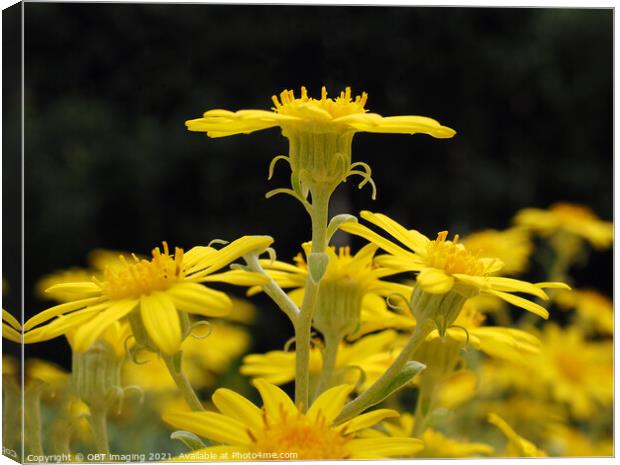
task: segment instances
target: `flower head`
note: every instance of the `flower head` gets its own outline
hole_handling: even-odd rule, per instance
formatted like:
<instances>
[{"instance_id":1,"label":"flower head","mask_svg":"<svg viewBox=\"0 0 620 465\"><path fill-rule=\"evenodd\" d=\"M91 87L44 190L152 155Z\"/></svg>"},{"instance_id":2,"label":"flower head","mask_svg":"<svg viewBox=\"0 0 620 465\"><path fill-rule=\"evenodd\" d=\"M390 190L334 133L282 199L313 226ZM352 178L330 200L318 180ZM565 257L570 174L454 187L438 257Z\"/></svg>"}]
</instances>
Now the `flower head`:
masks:
<instances>
[{"instance_id":1,"label":"flower head","mask_svg":"<svg viewBox=\"0 0 620 465\"><path fill-rule=\"evenodd\" d=\"M412 271L417 272L416 291L428 294L442 295L453 292L469 299L480 292L492 295L536 314L544 318L548 318L548 311L536 303L513 294L519 292L529 294L544 300L548 300L548 296L541 288L569 288L564 283L540 283L536 284L494 275L504 267L500 259L489 257L481 257L471 252L460 242L458 234L450 241L446 231L440 232L434 241L415 230L408 230L385 215L362 211L361 216L390 234L405 246L405 248L386 239L361 224L353 223L346 223L340 226L341 230L364 237L390 254L376 257L376 262L380 267L392 268L401 272ZM458 312L445 319L452 321L458 316Z\"/></svg>"},{"instance_id":2,"label":"flower head","mask_svg":"<svg viewBox=\"0 0 620 465\"><path fill-rule=\"evenodd\" d=\"M58 291L65 295L69 294L73 296L72 300L46 310L34 316L24 324L25 342L40 342L65 334L72 328L77 328L73 337L73 350L79 352L85 352L111 324L128 317L137 342L155 351L170 355L177 353L186 332L187 313L205 316L222 316L229 313L232 303L225 293L207 288L200 283L219 282L244 285L254 285L264 282L264 278L259 275L239 270L216 273L231 262L251 251L267 247L273 240L267 236L245 236L218 250L211 247L195 247L186 253L178 247L171 255L165 242L162 250L154 248L151 260L120 257L121 266L104 270L103 278L84 282L57 284L48 290L52 295ZM53 319L49 324L38 326Z\"/></svg>"},{"instance_id":3,"label":"flower head","mask_svg":"<svg viewBox=\"0 0 620 465\"><path fill-rule=\"evenodd\" d=\"M530 236L526 229L516 227L501 231L490 229L475 232L463 238L462 243L467 249L484 257L495 257L501 260L504 265L502 272L506 274L519 274L527 269L529 257L533 249L533 245L531 241Z\"/></svg>"},{"instance_id":4,"label":"flower head","mask_svg":"<svg viewBox=\"0 0 620 465\"><path fill-rule=\"evenodd\" d=\"M328 247L325 251L328 257L328 265L320 283L319 301L313 324L321 333L336 333L343 337L359 333L361 316L364 310L373 311L370 307L385 308L384 297L393 293L410 293L410 287L385 281L384 277L398 273L398 270L374 266L373 259L378 246L369 244L352 255L349 247ZM270 276L283 288L293 288L289 295L295 303L301 304L308 275L308 267L303 255L299 254L295 257L296 265L278 261L261 260L261 264ZM311 251L311 242L301 244L307 257ZM260 288L256 287L249 290L250 295L261 290ZM386 311L380 314L385 316Z\"/></svg>"},{"instance_id":5,"label":"flower head","mask_svg":"<svg viewBox=\"0 0 620 465\"><path fill-rule=\"evenodd\" d=\"M294 404L286 393L279 388L261 379L257 379L253 382L263 398L263 409L259 408L242 396L228 389L220 388L213 394L212 401L221 413L212 412L168 413L163 416L164 421L176 428L190 431L221 445L195 451L193 454L207 453L211 450L220 451L224 448L232 454L229 458L243 458L243 454L261 454L263 458L307 460L374 458L380 458L411 455L423 447L422 441L412 438L360 438L361 433L386 418L398 416L394 410L382 409L360 415L340 425L333 424L354 387L347 385L342 385L329 389L319 396L305 414ZM182 459L191 459L192 454L185 454Z\"/></svg>"},{"instance_id":6,"label":"flower head","mask_svg":"<svg viewBox=\"0 0 620 465\"><path fill-rule=\"evenodd\" d=\"M449 138L454 136L455 131L430 118L419 116L400 116L384 117L375 113L369 113L365 106L368 97L366 93L353 98L349 86L334 99L328 97L326 89L322 88L320 100L309 97L306 88L302 87L300 96L296 97L293 90L284 90L278 97L274 95L272 99L274 106L271 111L261 110L241 110L234 112L218 109L206 111L201 118L186 121L189 131L206 132L209 137L219 137L252 132L277 126L282 127L282 133L289 141L290 147L289 156L279 156L273 159L270 169L270 178L275 162L283 158L290 164L292 172L291 178L294 195L304 202L310 189L314 196L319 192L330 192L350 175L362 176L360 187L369 182L374 189L369 165L360 162L352 163L351 146L353 135L357 132L402 133L406 134L425 133L437 138Z\"/></svg>"},{"instance_id":7,"label":"flower head","mask_svg":"<svg viewBox=\"0 0 620 465\"><path fill-rule=\"evenodd\" d=\"M526 208L518 212L514 219L515 223L532 230L546 237L561 232L584 239L591 243L595 248L602 249L608 248L613 243L613 223L600 220L587 206L561 202L551 205L547 210L535 208Z\"/></svg>"}]
</instances>

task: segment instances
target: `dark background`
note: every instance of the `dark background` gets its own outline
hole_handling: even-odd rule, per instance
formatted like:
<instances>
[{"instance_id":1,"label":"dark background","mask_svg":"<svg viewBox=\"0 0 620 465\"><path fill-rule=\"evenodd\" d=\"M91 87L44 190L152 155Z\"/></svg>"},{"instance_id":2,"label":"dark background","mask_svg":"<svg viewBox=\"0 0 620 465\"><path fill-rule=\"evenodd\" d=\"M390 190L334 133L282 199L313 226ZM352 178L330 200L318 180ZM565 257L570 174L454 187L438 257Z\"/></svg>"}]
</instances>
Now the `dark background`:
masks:
<instances>
[{"instance_id":1,"label":"dark background","mask_svg":"<svg viewBox=\"0 0 620 465\"><path fill-rule=\"evenodd\" d=\"M25 4L25 284L26 318L47 307L34 296L34 284L41 275L72 266L85 266L88 251L101 247L146 253L163 240L187 249L215 238L234 239L245 234L271 234L275 239L279 257L288 261L309 236L309 222L301 206L290 197L265 200L263 194L274 187L286 187L289 173L283 163L272 181L266 181L268 163L274 155L286 153L287 145L277 128L218 140L186 131L183 123L209 109L271 108L271 94L305 85L315 97L324 83L333 96L349 84L355 93L369 92L368 109L384 115L417 114L432 117L459 132L453 140L437 140L424 135L357 134L354 141L353 159L370 163L378 189L377 201L370 200L370 188L359 191L351 181L339 188L332 213L378 210L430 236L443 229L465 234L479 228L506 228L517 209L529 206L544 207L560 199L587 204L604 219L612 219L612 57L613 11L607 10L480 8L66 4ZM292 332L284 316L259 297L254 301L261 306L253 350L280 349ZM595 253L587 270L581 270L580 283L612 292L612 253ZM28 347L28 353L68 365L69 355L64 339ZM16 298L7 293L7 306Z\"/></svg>"}]
</instances>

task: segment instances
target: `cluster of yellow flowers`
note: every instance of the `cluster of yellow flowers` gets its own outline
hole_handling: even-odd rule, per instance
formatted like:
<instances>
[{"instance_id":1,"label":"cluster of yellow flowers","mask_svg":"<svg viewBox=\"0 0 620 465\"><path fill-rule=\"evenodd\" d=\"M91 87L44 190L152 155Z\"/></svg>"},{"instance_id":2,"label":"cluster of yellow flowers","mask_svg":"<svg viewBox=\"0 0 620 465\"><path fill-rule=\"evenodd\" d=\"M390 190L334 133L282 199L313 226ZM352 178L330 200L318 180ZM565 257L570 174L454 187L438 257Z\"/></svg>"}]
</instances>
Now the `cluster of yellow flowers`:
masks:
<instances>
[{"instance_id":1,"label":"cluster of yellow flowers","mask_svg":"<svg viewBox=\"0 0 620 465\"><path fill-rule=\"evenodd\" d=\"M367 94L353 98L349 87L333 100L323 87L320 99L311 98L303 86L299 97L287 90L273 97L273 110L211 110L186 123L189 130L215 137L245 134L279 125L290 144L289 155L274 158L269 169L270 178L279 159L289 163L291 186L272 190L266 196L284 193L297 198L311 217L312 239L291 262L278 260L269 236L244 236L229 243L218 241L184 250L163 244L146 257L124 252L94 251L89 270L73 269L41 278L38 288L41 295L57 303L22 324L3 310L3 337L17 343L40 343L65 335L73 353L71 373L44 360L27 360L24 393L26 451L33 454L91 451L109 455L129 450L127 428L141 439L132 449L146 448L171 451L155 459L211 461L248 460L512 456L599 456L612 454L613 308L611 301L597 290L577 288L571 276L571 266L586 259L591 246L598 250L612 247L613 227L582 206L560 203L545 209L523 208L507 230L483 230L464 237L443 230L430 237L381 213L363 212L329 217L330 196L348 177L357 175L376 192L369 165L352 159L351 146L355 132L427 134L437 138L453 138L455 131L421 115L384 117L366 110ZM248 298L263 291L291 321L294 348L251 354L251 324L257 316L252 304L214 288L219 282L244 287ZM5 426L20 404L15 361L3 362ZM541 283L519 280L540 248L546 248L549 258ZM366 241L358 251L329 245L337 230ZM5 447L22 440L18 427L5 436ZM548 320L551 311L561 316L562 324Z\"/></svg>"}]
</instances>

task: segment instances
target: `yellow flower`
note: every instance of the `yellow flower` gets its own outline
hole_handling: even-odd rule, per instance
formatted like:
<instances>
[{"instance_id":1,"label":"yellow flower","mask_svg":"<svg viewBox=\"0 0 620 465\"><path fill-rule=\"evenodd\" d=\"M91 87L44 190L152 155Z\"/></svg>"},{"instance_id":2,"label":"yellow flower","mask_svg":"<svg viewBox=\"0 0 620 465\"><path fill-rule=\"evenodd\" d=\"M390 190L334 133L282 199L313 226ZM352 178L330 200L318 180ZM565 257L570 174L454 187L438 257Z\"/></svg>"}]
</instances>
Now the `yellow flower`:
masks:
<instances>
[{"instance_id":1,"label":"yellow flower","mask_svg":"<svg viewBox=\"0 0 620 465\"><path fill-rule=\"evenodd\" d=\"M561 329L553 323L548 323L545 327L541 337L542 345L538 363L532 366L536 376L548 385L552 396L556 401L568 404L571 412L575 418L584 420L599 412L599 408L609 408L613 400L613 347L611 341L601 341L594 342L585 340L583 333L580 328L574 326Z\"/></svg>"},{"instance_id":2,"label":"yellow flower","mask_svg":"<svg viewBox=\"0 0 620 465\"><path fill-rule=\"evenodd\" d=\"M488 421L499 429L505 435L508 440L508 445L505 453L501 456L510 457L544 457L548 456L545 452L539 449L532 443L526 439L520 436L500 417L494 413L488 415Z\"/></svg>"},{"instance_id":3,"label":"yellow flower","mask_svg":"<svg viewBox=\"0 0 620 465\"><path fill-rule=\"evenodd\" d=\"M184 460L213 452L229 452L229 459L240 460L253 458L278 460L285 459L305 460L381 458L411 455L424 447L422 441L412 438L360 438L360 433L387 418L398 416L396 411L384 409L377 410L360 415L340 425L335 425L334 421L340 412L353 388L348 385L342 385L329 389L319 396L305 414L298 409L286 393L279 388L261 379L256 379L254 384L260 393L263 401L263 409L259 408L243 397L231 390L223 388L217 390L211 398L220 413L212 412L168 413L163 416L163 420L175 428L189 431L220 444L180 456Z\"/></svg>"},{"instance_id":4,"label":"yellow flower","mask_svg":"<svg viewBox=\"0 0 620 465\"><path fill-rule=\"evenodd\" d=\"M506 230L501 231L490 229L475 232L465 237L462 242L467 249L480 256L487 257L497 257L504 265L502 272L511 275L522 273L527 269L529 256L531 255L533 248L528 232L523 228L511 228Z\"/></svg>"},{"instance_id":5,"label":"yellow flower","mask_svg":"<svg viewBox=\"0 0 620 465\"><path fill-rule=\"evenodd\" d=\"M498 258L480 257L470 252L463 244L458 242L458 234L453 241L447 240L447 231L439 233L436 240L431 240L416 230L408 230L385 215L362 211L360 216L387 232L403 244L406 249L380 236L365 226L355 223L345 223L340 226L342 230L365 238L390 254L377 257L375 261L380 266L394 269L401 272L410 271L418 272L415 291L429 294L442 295L451 292L462 295L464 300L480 293L493 295L511 304L523 308L544 318L548 318L548 311L536 303L512 293L517 292L526 293L548 301L548 296L541 288L569 288L563 283L546 283L532 284L528 282L493 275L502 269L503 263ZM456 314L444 316L447 322L454 321Z\"/></svg>"},{"instance_id":6,"label":"yellow flower","mask_svg":"<svg viewBox=\"0 0 620 465\"><path fill-rule=\"evenodd\" d=\"M415 457L422 458L455 458L476 457L488 455L492 454L494 450L490 445L478 442L472 442L462 439L459 440L448 437L438 431L428 428L423 434L421 438L424 443L424 449L419 452ZM396 437L407 436L411 434L415 421L413 416L409 414L403 414L394 422L385 421L382 425L390 437ZM372 431L372 434L377 436L382 433Z\"/></svg>"},{"instance_id":7,"label":"yellow flower","mask_svg":"<svg viewBox=\"0 0 620 465\"><path fill-rule=\"evenodd\" d=\"M607 438L594 440L587 436L584 432L566 425L557 425L554 429L547 448L552 456L579 457L613 457L613 438Z\"/></svg>"},{"instance_id":8,"label":"yellow flower","mask_svg":"<svg viewBox=\"0 0 620 465\"><path fill-rule=\"evenodd\" d=\"M12 315L4 309L2 309L2 337L13 342L21 344L22 342L22 327L19 321Z\"/></svg>"},{"instance_id":9,"label":"yellow flower","mask_svg":"<svg viewBox=\"0 0 620 465\"><path fill-rule=\"evenodd\" d=\"M136 342L169 355L177 353L184 337L183 323L187 318L187 313L208 316L222 316L230 313L231 301L225 293L207 288L199 283L220 282L244 285L255 285L265 281L260 275L238 270L214 274L234 260L254 250L266 248L273 240L267 236L245 236L219 250L209 247L195 247L185 254L180 247L171 255L165 242L163 253L158 247L153 250L151 260L139 260L135 256L131 262L121 256L122 267L116 269L106 268L103 279L86 282L58 284L48 290L52 295L57 291L74 294L73 300L53 307L36 315L25 323L25 342L41 342L64 334L72 328L78 327L73 339L73 350L80 352L86 351L109 325L128 316ZM61 315L67 315L43 326L37 326Z\"/></svg>"},{"instance_id":10,"label":"yellow flower","mask_svg":"<svg viewBox=\"0 0 620 465\"><path fill-rule=\"evenodd\" d=\"M329 259L326 271L321 280L317 309L314 317L313 326L324 334L337 334L341 336L359 336L362 314L367 313L381 317L389 316L395 320L399 320L398 315L388 313L383 297L396 293L410 293L412 288L400 284L383 281L384 277L398 273L399 270L374 266L373 260L377 247L369 243L352 256L349 247L340 247L337 252L335 247L328 247L325 252ZM296 265L278 261L262 260L260 262L269 275L281 288L295 288L288 294L296 304L301 305L308 274L308 266L300 253L295 259ZM301 245L307 257L311 251L311 243L307 242ZM249 290L249 294L259 292L260 288L256 287ZM380 329L377 324L373 329ZM367 332L370 328L363 328Z\"/></svg>"},{"instance_id":11,"label":"yellow flower","mask_svg":"<svg viewBox=\"0 0 620 465\"><path fill-rule=\"evenodd\" d=\"M188 378L192 386L199 388L215 384L217 375L225 372L230 366L233 360L242 355L250 345L250 337L244 329L219 321L211 322L211 329L209 335L204 338L187 337L180 346L183 353L182 370ZM146 390L160 392L171 391L176 392L177 388L164 362L161 358L146 354L138 353L135 358L139 363L128 361L123 365L123 378L126 384L137 385Z\"/></svg>"},{"instance_id":12,"label":"yellow flower","mask_svg":"<svg viewBox=\"0 0 620 465\"><path fill-rule=\"evenodd\" d=\"M533 208L526 208L518 212L514 220L516 224L523 226L536 232L545 237L561 232L587 240L597 249L604 249L610 247L613 241L613 223L600 220L587 206L562 202L551 205L548 210Z\"/></svg>"},{"instance_id":13,"label":"yellow flower","mask_svg":"<svg viewBox=\"0 0 620 465\"><path fill-rule=\"evenodd\" d=\"M320 99L309 98L305 87L301 87L301 97L295 98L294 91L284 90L279 97L272 96L273 106L272 111L260 110L242 110L234 112L220 109L209 110L200 118L187 121L186 125L190 131L206 132L209 137L221 137L252 132L278 126L282 128L282 134L290 141L289 157L279 156L273 160L270 173L276 160L285 159L290 164L292 171L292 186L294 191L305 199L309 190L324 188L331 190L350 175L360 175L364 179L359 187L370 181L373 186L368 165L351 161L351 147L353 136L357 132L396 133L408 134L425 133L437 138L449 138L454 136L455 131L430 118L418 116L400 116L384 117L375 113L369 113L365 108L367 93L352 98L349 86L336 99L328 98L326 90L323 86Z\"/></svg>"},{"instance_id":14,"label":"yellow flower","mask_svg":"<svg viewBox=\"0 0 620 465\"><path fill-rule=\"evenodd\" d=\"M553 300L557 303L559 307L565 310L574 309L577 314L577 325L588 332L592 330L608 335L613 335L614 321L613 302L607 297L595 290L589 289L582 290L562 291L557 293L553 296Z\"/></svg>"},{"instance_id":15,"label":"yellow flower","mask_svg":"<svg viewBox=\"0 0 620 465\"><path fill-rule=\"evenodd\" d=\"M335 366L335 382L356 383L360 378L363 371L363 381L359 389L363 390L372 384L390 365L398 354L397 345L397 333L393 331L384 331L379 333L364 337L352 343L341 343L338 353ZM240 373L255 378L262 378L273 384L280 385L293 381L295 376L295 352L271 351L264 354L251 354L244 357ZM310 373L311 383L316 383L322 368L322 359L321 350L316 346L311 349L310 358Z\"/></svg>"}]
</instances>

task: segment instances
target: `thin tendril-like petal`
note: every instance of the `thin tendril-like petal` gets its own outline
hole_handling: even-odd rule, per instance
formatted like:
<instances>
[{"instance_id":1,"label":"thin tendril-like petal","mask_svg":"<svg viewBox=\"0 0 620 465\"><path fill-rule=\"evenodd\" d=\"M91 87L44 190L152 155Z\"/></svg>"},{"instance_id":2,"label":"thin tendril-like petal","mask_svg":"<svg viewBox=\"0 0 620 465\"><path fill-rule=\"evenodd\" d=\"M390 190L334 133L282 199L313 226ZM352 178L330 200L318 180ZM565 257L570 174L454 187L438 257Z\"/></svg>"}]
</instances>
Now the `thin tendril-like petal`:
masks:
<instances>
[{"instance_id":1,"label":"thin tendril-like petal","mask_svg":"<svg viewBox=\"0 0 620 465\"><path fill-rule=\"evenodd\" d=\"M286 194L291 196L301 202L308 212L310 212L311 207L307 200L301 197L298 193L291 189L283 188L277 188L279 189L274 189L266 193L265 196L268 199L276 195L281 194Z\"/></svg>"},{"instance_id":2,"label":"thin tendril-like petal","mask_svg":"<svg viewBox=\"0 0 620 465\"><path fill-rule=\"evenodd\" d=\"M377 189L374 181L371 176L371 172L369 166L367 171L363 171L352 169L348 172L347 177L354 175L358 175L362 177L362 181L358 185L358 189L360 189L367 183L371 184L372 192L371 196L372 200L376 200ZM363 164L367 166L369 165Z\"/></svg>"},{"instance_id":3,"label":"thin tendril-like petal","mask_svg":"<svg viewBox=\"0 0 620 465\"><path fill-rule=\"evenodd\" d=\"M201 340L204 339L208 338L213 332L213 328L210 322L206 320L201 320L196 322L195 321L192 325L191 324L189 329L188 334L195 339ZM194 333L195 329L202 326L207 326L208 330L207 334L201 336Z\"/></svg>"},{"instance_id":4,"label":"thin tendril-like petal","mask_svg":"<svg viewBox=\"0 0 620 465\"><path fill-rule=\"evenodd\" d=\"M466 336L465 346L463 347L467 347L469 345L470 339L470 334L468 330L464 326L458 325L452 325L448 328L457 328L461 329L465 332Z\"/></svg>"},{"instance_id":5,"label":"thin tendril-like petal","mask_svg":"<svg viewBox=\"0 0 620 465\"><path fill-rule=\"evenodd\" d=\"M394 310L400 310L401 308L400 306L393 303L391 299L394 297L398 297L404 301L407 307L411 314L412 316L413 314L413 310L408 300L403 294L399 293L393 293L389 295L385 299L388 306L388 307Z\"/></svg>"},{"instance_id":6,"label":"thin tendril-like petal","mask_svg":"<svg viewBox=\"0 0 620 465\"><path fill-rule=\"evenodd\" d=\"M273 177L274 171L278 161L281 160L286 160L289 165L289 167L291 163L289 157L284 155L276 155L271 161L269 166L268 175L268 180L269 180Z\"/></svg>"},{"instance_id":7,"label":"thin tendril-like petal","mask_svg":"<svg viewBox=\"0 0 620 465\"><path fill-rule=\"evenodd\" d=\"M212 247L213 244L224 245L230 244L228 243L231 241L228 241L220 239L213 239L208 243L207 247Z\"/></svg>"}]
</instances>

